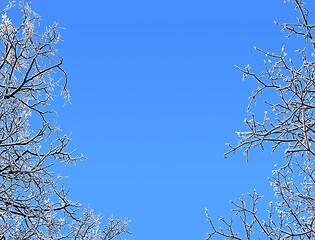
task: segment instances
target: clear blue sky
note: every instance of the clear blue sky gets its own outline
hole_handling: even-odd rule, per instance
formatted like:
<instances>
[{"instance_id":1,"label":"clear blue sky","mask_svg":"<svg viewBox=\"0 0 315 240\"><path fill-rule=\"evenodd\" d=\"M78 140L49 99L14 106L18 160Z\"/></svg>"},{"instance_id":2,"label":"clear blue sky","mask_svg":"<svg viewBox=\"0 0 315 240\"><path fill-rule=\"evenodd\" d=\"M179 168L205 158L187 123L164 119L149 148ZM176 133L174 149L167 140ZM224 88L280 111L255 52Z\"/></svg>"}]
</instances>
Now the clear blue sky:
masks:
<instances>
[{"instance_id":1,"label":"clear blue sky","mask_svg":"<svg viewBox=\"0 0 315 240\"><path fill-rule=\"evenodd\" d=\"M132 239L145 240L205 239L209 228L204 212L206 206L214 219L231 214L229 201L238 199L242 194L256 188L258 192L265 195L266 200L271 199L273 194L267 180L273 166L280 155L272 155L258 151L251 154L250 163L246 162L241 152L225 160L222 156L227 149L225 142L237 143L236 131L246 130L243 120L246 116L247 99L257 84L251 79L242 82L242 75L233 65L243 67L248 64L259 73L263 68L264 55L254 51L253 45L270 51L279 52L283 44L289 44L278 26L274 25L273 21L285 22L294 20L296 14L291 3L284 4L282 0L267 0L263 1L243 0L239 1L183 0L104 0L86 1L60 0L48 1L32 0L32 7L43 19L42 26L58 22L67 29L61 32L63 41L57 48L64 59L64 68L68 74L72 105L63 106L55 101L59 116L57 121L65 133L73 132L72 145L87 156L88 160L59 172L70 177L67 182L72 200L81 202L107 217L112 214L117 217L129 217L132 221L130 229L136 233ZM315 3L309 1L310 16L315 16ZM265 110L259 103L255 111L259 114Z\"/></svg>"}]
</instances>

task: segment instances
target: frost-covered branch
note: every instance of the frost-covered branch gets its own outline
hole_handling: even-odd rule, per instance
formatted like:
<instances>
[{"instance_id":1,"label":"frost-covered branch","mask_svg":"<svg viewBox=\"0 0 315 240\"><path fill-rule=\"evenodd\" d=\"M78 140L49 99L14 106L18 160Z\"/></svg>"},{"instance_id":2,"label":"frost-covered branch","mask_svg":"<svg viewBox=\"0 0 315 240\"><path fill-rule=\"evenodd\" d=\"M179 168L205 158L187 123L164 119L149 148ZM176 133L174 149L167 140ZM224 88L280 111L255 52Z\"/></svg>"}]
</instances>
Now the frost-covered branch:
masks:
<instances>
[{"instance_id":1,"label":"frost-covered branch","mask_svg":"<svg viewBox=\"0 0 315 240\"><path fill-rule=\"evenodd\" d=\"M60 87L51 75L56 74L63 74L64 81L60 89L66 101L69 101L69 93L67 89L67 73L62 69L63 59L57 60L54 57L57 52L54 45L60 41L59 27L56 22L41 32L35 28L39 26L40 16L33 11L27 3L20 1L19 6L23 17L19 26L14 26L7 15L7 10L14 6L14 2L10 2L2 12L2 19L0 25L0 239L111 239L117 236L121 239L130 235L128 228L128 220L110 218L107 226L100 227L100 215L94 215L92 209L81 210L81 204L73 202L67 198L68 190L64 187L63 178L54 176L49 167L57 163L67 165L82 159L84 155L76 155L76 150L68 151L71 135L61 135L60 131L53 121L54 111L50 104L56 90ZM37 124L30 126L30 121Z\"/></svg>"},{"instance_id":2,"label":"frost-covered branch","mask_svg":"<svg viewBox=\"0 0 315 240\"><path fill-rule=\"evenodd\" d=\"M244 228L243 234L237 232L232 225L232 219L229 223L222 218L221 220L227 228L224 230L216 228L207 211L207 218L213 231L207 235L209 240L212 236L218 235L226 239L315 239L315 197L312 189L315 184L315 141L314 137L315 129L314 107L315 87L315 56L313 52L315 48L312 32L315 24L311 24L308 17L309 13L302 0L294 0L296 10L299 12L300 16L294 24L276 24L282 26L282 31L288 31L288 39L292 36L302 36L306 41L305 48L297 50L301 58L301 63L296 63L286 54L284 45L279 53L272 53L256 48L255 49L264 54L268 59L265 63L265 70L259 75L251 71L249 65L242 69L237 67L243 74L243 79L250 77L257 81L258 87L252 93L249 100L248 112L258 99L258 95L268 96L266 92L273 93L272 101L264 100L271 110L271 115L266 112L262 121L258 120L255 114L251 114L251 118L243 120L249 130L236 132L241 139L236 146L229 145L230 149L224 157L242 148L248 160L248 152L259 146L263 151L267 145L271 145L272 151L283 150L283 164L279 166L275 165L275 169L269 180L277 199L275 203L271 202L267 220L261 220L258 201L262 197L255 192L249 195L251 204L247 205L243 196L239 203L233 202L235 208L232 210L239 216Z\"/></svg>"}]
</instances>

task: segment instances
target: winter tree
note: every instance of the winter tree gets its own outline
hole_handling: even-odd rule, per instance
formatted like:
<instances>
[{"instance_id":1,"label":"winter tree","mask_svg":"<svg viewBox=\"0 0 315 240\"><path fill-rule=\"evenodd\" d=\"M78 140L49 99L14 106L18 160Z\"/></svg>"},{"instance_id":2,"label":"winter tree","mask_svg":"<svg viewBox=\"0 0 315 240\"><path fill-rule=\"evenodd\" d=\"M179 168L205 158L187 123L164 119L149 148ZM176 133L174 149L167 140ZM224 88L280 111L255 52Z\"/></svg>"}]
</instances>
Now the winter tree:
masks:
<instances>
[{"instance_id":1,"label":"winter tree","mask_svg":"<svg viewBox=\"0 0 315 240\"><path fill-rule=\"evenodd\" d=\"M253 73L248 65L244 70L239 68L243 73L243 78L251 77L257 81L258 87L250 97L249 110L251 110L252 104L257 100L259 95L265 96L265 102L271 110L271 114L265 112L265 117L259 122L253 113L250 120L244 119L249 130L242 132L236 132L241 139L236 147L230 145L230 151L225 156L242 148L246 157L251 149L258 147L264 149L267 145L271 145L272 152L278 150L283 152L282 164L275 167L269 180L275 195L275 201L270 201L270 209L260 209L258 203L262 196L255 192L248 194L248 202L244 196L236 202L232 202L236 218L229 219L221 218L221 228L216 225L206 209L206 213L211 229L207 239L217 236L226 239L315 239L315 198L313 190L315 183L315 141L314 137L315 129L314 103L315 93L315 40L313 34L314 23L309 20L309 12L303 0L283 1L292 2L299 14L296 23L275 24L282 26L282 30L288 33L287 38L295 37L305 39L303 48L295 50L300 58L293 61L283 47L279 53L270 53L257 48L255 49L266 55L268 59L265 63L265 71L261 74ZM243 227L242 229L235 229L234 221L240 220ZM275 93L273 98L269 102L268 97L271 92ZM262 213L267 211L266 217L262 219Z\"/></svg>"},{"instance_id":2,"label":"winter tree","mask_svg":"<svg viewBox=\"0 0 315 240\"><path fill-rule=\"evenodd\" d=\"M116 237L122 239L130 234L127 219L119 219L109 218L109 223L101 228L100 223L101 215L94 215L92 210L82 208L80 204L72 201L67 198L68 191L64 186L62 177L56 176L51 169L53 164L71 165L85 156L76 155L75 151L68 151L67 146L70 141L70 136L61 134L54 122L54 112L50 104L55 93L59 88L66 101L70 100L67 88L67 74L62 68L63 59L58 60L54 58L56 52L55 45L60 41L59 28L56 22L40 32L42 28L34 29L39 26L40 16L33 11L27 3L21 1L17 4L21 11L22 19L14 19L14 22L20 20L19 26L15 26L7 15L7 11L14 6L15 2L10 2L4 10L0 12L2 16L0 27L0 148L0 239L112 239ZM55 80L52 76L56 74L63 74L63 83Z\"/></svg>"}]
</instances>

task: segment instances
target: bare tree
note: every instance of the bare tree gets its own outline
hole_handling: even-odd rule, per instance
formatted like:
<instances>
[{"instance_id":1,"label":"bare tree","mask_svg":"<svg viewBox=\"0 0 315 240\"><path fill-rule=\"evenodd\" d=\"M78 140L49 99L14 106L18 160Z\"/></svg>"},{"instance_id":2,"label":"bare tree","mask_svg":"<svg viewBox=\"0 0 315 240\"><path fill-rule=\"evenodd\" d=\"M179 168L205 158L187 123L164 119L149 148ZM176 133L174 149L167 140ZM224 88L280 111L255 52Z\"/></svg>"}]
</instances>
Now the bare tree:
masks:
<instances>
[{"instance_id":1,"label":"bare tree","mask_svg":"<svg viewBox=\"0 0 315 240\"><path fill-rule=\"evenodd\" d=\"M56 52L54 45L60 41L59 28L56 22L41 33L34 28L39 25L40 17L30 8L29 4L20 1L19 5L22 15L21 24L15 27L6 14L7 10L14 6L14 2L10 2L2 12L2 20L0 26L0 161L0 239L104 239L108 240L117 237L121 239L125 236L129 236L128 220L109 218L109 222L105 227L100 227L101 215L94 215L92 210L82 209L80 204L70 201L67 197L68 191L64 186L62 178L55 176L50 167L55 163L67 165L75 162L85 157L75 155L75 151L67 151L67 146L70 141L70 135L61 135L53 120L54 112L50 104L56 88L60 88L66 101L70 100L67 88L67 76L62 67L63 59L59 60L53 59ZM64 83L59 87L58 82L51 77L59 71L64 77Z\"/></svg>"},{"instance_id":2,"label":"bare tree","mask_svg":"<svg viewBox=\"0 0 315 240\"><path fill-rule=\"evenodd\" d=\"M259 94L267 97L266 91L273 92L278 99L264 102L274 111L272 115L265 112L265 118L259 122L253 113L250 120L244 119L249 131L236 132L241 139L236 147L229 145L231 149L225 155L232 153L239 149L243 149L246 156L252 148L259 147L263 148L270 143L273 152L277 150L284 151L282 165L276 166L269 179L274 191L276 198L275 202L270 202L270 209L266 209L268 217L261 219L261 210L257 202L263 197L255 192L248 194L249 202L245 201L245 197L240 198L240 202L232 202L237 218L229 220L221 218L221 227L217 227L213 222L206 209L206 213L211 229L207 239L217 236L221 236L225 239L315 239L315 197L312 189L315 184L315 151L313 146L315 142L313 138L315 131L314 105L315 91L315 40L312 34L315 24L311 24L308 17L309 13L302 0L292 0L300 16L294 24L276 24L281 26L283 31L288 31L288 38L295 36L305 38L305 48L296 50L302 59L296 62L289 58L283 47L279 54L270 53L257 48L255 49L266 55L269 59L265 63L265 70L260 76L253 73L248 65L244 70L239 68L243 73L243 78L252 77L257 81L258 87L250 97L249 110ZM243 227L242 234L234 228L233 220L241 219ZM288 0L284 2L292 2Z\"/></svg>"}]
</instances>

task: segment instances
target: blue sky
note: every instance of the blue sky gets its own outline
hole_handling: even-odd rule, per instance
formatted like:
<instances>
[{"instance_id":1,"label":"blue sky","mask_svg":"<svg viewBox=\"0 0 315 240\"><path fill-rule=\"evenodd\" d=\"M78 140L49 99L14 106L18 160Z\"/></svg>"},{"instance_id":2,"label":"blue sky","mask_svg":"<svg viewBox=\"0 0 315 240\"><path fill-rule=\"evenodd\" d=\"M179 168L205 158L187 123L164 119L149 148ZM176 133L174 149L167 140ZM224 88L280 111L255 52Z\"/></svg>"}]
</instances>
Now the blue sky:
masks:
<instances>
[{"instance_id":1,"label":"blue sky","mask_svg":"<svg viewBox=\"0 0 315 240\"><path fill-rule=\"evenodd\" d=\"M249 94L258 86L251 78L242 82L242 75L233 65L243 67L248 64L259 73L263 68L264 56L254 51L253 46L279 53L283 44L290 46L290 42L272 21L292 22L296 15L291 3L284 4L282 0L254 1L250 0L234 1L140 0L48 1L32 0L32 7L42 18L42 27L56 21L66 29L61 32L63 41L57 48L64 59L64 68L68 74L72 105L65 106L55 101L59 116L57 121L65 133L73 132L72 146L87 156L88 160L58 171L68 177L67 182L72 200L80 202L106 217L111 216L131 218L131 231L137 232L132 238L137 240L184 239L204 239L209 229L204 212L206 206L214 220L231 214L229 200L236 200L244 193L257 189L258 193L265 195L266 202L274 196L266 178L271 174L272 167L281 156L257 151L250 154L250 163L246 162L241 152L224 160L223 153L227 151L226 142L237 144L236 131L246 130L244 123ZM254 110L258 115L264 112L264 106L259 103ZM309 0L309 8L315 10L315 4Z\"/></svg>"}]
</instances>

